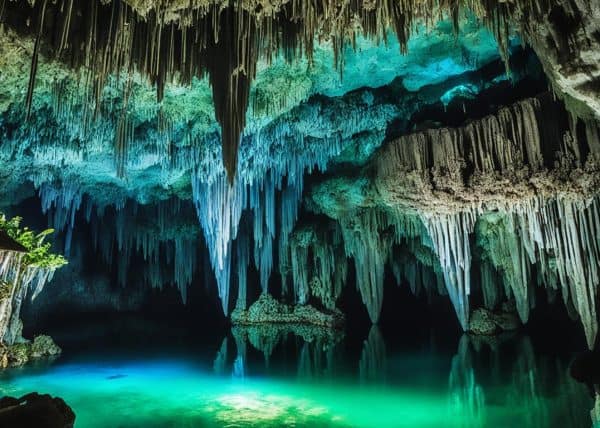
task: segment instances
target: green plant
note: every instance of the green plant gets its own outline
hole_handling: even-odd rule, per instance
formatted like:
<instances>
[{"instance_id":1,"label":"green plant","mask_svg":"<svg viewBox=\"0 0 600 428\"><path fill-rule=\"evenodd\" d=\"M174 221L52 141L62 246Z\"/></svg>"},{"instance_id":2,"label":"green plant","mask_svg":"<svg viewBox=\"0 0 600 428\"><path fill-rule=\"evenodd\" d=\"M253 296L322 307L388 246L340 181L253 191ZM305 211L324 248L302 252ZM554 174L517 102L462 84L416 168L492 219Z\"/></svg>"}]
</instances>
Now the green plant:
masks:
<instances>
[{"instance_id":1,"label":"green plant","mask_svg":"<svg viewBox=\"0 0 600 428\"><path fill-rule=\"evenodd\" d=\"M35 232L26 227L22 228L20 226L22 219L21 217L14 217L8 220L4 214L0 214L0 230L4 230L9 236L24 246L27 250L23 260L26 265L49 269L56 269L68 263L66 259L61 255L55 254L51 252L51 244L45 241L46 237L55 231L52 229L48 229L36 234Z\"/></svg>"}]
</instances>

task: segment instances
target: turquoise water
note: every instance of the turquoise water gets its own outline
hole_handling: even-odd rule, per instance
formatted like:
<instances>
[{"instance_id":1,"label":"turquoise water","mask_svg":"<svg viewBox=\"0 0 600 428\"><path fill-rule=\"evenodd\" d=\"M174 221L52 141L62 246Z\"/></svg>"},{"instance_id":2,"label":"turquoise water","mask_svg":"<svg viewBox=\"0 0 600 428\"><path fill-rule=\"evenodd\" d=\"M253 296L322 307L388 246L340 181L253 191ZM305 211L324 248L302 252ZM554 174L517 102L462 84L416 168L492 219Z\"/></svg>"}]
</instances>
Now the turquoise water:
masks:
<instances>
[{"instance_id":1,"label":"turquoise water","mask_svg":"<svg viewBox=\"0 0 600 428\"><path fill-rule=\"evenodd\" d=\"M354 351L347 338L335 338L321 332L236 329L215 345L196 348L174 347L172 352L155 353L150 346L131 349L122 346L80 351L39 366L0 374L0 394L18 396L30 391L38 391L62 397L71 405L77 416L76 427L276 427L280 426L339 427L589 427L593 424L595 402L587 388L571 379L567 371L568 361L563 358L537 355L528 337L516 337L499 344L476 341L466 336L460 338L453 351L423 346L390 346L375 327Z\"/></svg>"}]
</instances>

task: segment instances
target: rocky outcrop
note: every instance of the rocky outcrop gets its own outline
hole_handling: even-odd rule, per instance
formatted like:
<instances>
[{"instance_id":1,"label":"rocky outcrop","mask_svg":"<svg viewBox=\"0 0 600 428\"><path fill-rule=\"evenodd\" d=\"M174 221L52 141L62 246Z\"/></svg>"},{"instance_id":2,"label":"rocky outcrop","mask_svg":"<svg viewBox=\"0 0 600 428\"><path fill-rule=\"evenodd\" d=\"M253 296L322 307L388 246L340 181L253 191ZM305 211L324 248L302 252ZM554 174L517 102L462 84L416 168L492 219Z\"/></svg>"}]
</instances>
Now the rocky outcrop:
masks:
<instances>
[{"instance_id":1,"label":"rocky outcrop","mask_svg":"<svg viewBox=\"0 0 600 428\"><path fill-rule=\"evenodd\" d=\"M472 311L469 318L469 326L468 331L473 334L480 335L494 335L509 331L513 331L519 328L521 324L515 309L507 310L503 307L500 311L493 311L483 308L478 308Z\"/></svg>"},{"instance_id":2,"label":"rocky outcrop","mask_svg":"<svg viewBox=\"0 0 600 428\"><path fill-rule=\"evenodd\" d=\"M310 305L296 305L292 306L279 302L267 293L263 293L247 310L239 309L235 309L231 315L231 320L233 324L245 325L262 324L309 324L322 327L331 328L341 328L344 324L344 316L337 310L320 311Z\"/></svg>"},{"instance_id":3,"label":"rocky outcrop","mask_svg":"<svg viewBox=\"0 0 600 428\"><path fill-rule=\"evenodd\" d=\"M19 367L24 365L32 361L44 358L49 358L58 356L62 351L50 336L42 335L34 337L33 342L23 339L11 345L0 346L0 368Z\"/></svg>"},{"instance_id":4,"label":"rocky outcrop","mask_svg":"<svg viewBox=\"0 0 600 428\"><path fill-rule=\"evenodd\" d=\"M569 111L580 118L600 120L600 5L597 1L579 0L568 2L552 0L535 2L517 1L504 3L511 20L520 27L521 33L533 47L543 64L546 73L556 93L563 98Z\"/></svg>"},{"instance_id":5,"label":"rocky outcrop","mask_svg":"<svg viewBox=\"0 0 600 428\"><path fill-rule=\"evenodd\" d=\"M72 409L60 398L51 396L46 394L30 393L19 398L7 397L0 398L0 426L5 427L17 427L56 428L73 428L76 418Z\"/></svg>"}]
</instances>

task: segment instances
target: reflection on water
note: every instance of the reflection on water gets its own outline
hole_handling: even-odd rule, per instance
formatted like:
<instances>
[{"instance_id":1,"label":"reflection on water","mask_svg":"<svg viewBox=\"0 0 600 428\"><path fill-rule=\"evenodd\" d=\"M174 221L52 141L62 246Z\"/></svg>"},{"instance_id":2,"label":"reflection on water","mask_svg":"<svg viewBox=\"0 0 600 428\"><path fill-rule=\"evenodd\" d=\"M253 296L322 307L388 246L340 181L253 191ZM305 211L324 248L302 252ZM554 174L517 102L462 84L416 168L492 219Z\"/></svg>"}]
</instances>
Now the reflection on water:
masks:
<instances>
[{"instance_id":1,"label":"reflection on water","mask_svg":"<svg viewBox=\"0 0 600 428\"><path fill-rule=\"evenodd\" d=\"M231 332L237 346L237 355L233 365L233 374L237 377L243 377L246 371L246 357L248 344L263 354L266 368L269 368L271 356L275 348L283 343L290 341L300 342L300 347L298 359L298 376L306 380L316 377L331 375L333 369L335 349L343 339L343 332L313 326L289 324L276 324L274 325L239 326L232 327Z\"/></svg>"},{"instance_id":2,"label":"reflection on water","mask_svg":"<svg viewBox=\"0 0 600 428\"><path fill-rule=\"evenodd\" d=\"M218 375L222 375L225 373L228 356L228 339L229 338L225 337L222 342L221 346L217 354L213 364L214 373Z\"/></svg>"},{"instance_id":3,"label":"reflection on water","mask_svg":"<svg viewBox=\"0 0 600 428\"><path fill-rule=\"evenodd\" d=\"M469 416L463 419L471 425L478 426L483 425L485 408L485 401L483 388L477 383L472 360L473 355L470 351L470 341L468 335L463 335L459 343L458 353L452 359L452 364L449 379L450 409L451 414L463 414Z\"/></svg>"},{"instance_id":4,"label":"reflection on water","mask_svg":"<svg viewBox=\"0 0 600 428\"><path fill-rule=\"evenodd\" d=\"M457 353L452 357L448 382L448 413L459 427L485 427L496 421L502 421L524 427L540 427L562 426L587 427L600 423L600 405L597 390L595 405L583 386L568 376L568 362L536 355L529 337L509 335L497 337L480 337L464 334L459 341ZM275 349L287 341L302 341L297 361L299 378L305 381L322 378L335 371L334 362L335 350L340 346L341 338L306 326L299 331L296 327L282 326L272 327L235 327L233 333L238 349L233 371L236 375L236 365L244 361L248 344L264 354L266 368ZM385 340L378 327L374 324L364 342L358 363L358 378L362 384L382 384L389 378ZM591 407L591 420L588 412Z\"/></svg>"},{"instance_id":5,"label":"reflection on water","mask_svg":"<svg viewBox=\"0 0 600 428\"><path fill-rule=\"evenodd\" d=\"M359 376L362 382L379 381L385 380L386 368L386 352L384 339L377 325L373 325L370 330L367 340L364 341L363 347L359 364Z\"/></svg>"},{"instance_id":6,"label":"reflection on water","mask_svg":"<svg viewBox=\"0 0 600 428\"><path fill-rule=\"evenodd\" d=\"M591 416L594 428L600 427L600 391L596 390L595 395L595 403L594 407L591 412Z\"/></svg>"},{"instance_id":7,"label":"reflection on water","mask_svg":"<svg viewBox=\"0 0 600 428\"><path fill-rule=\"evenodd\" d=\"M270 326L236 327L214 346L213 354L205 357L193 352L170 358L150 358L143 352L125 357L116 353L108 358L95 354L59 361L47 367L8 372L0 374L0 394L18 395L33 390L63 396L75 409L79 427L157 427L236 426L277 427L281 426L334 427L561 427L598 427L600 419L600 391L597 386L592 396L586 386L575 381L568 375L568 359L537 354L528 337L482 338L463 335L453 353L425 345L415 351L391 346L377 326L373 326L366 336L352 348L343 334L305 326Z\"/></svg>"},{"instance_id":8,"label":"reflection on water","mask_svg":"<svg viewBox=\"0 0 600 428\"><path fill-rule=\"evenodd\" d=\"M582 427L591 426L591 421L586 412L593 404L583 385L570 378L567 365L559 360L536 356L530 340L527 336L516 337L503 343L493 338L486 342L485 338L463 335L460 341L457 355L453 358L450 376L450 385L451 401L455 414L468 414L468 426L484 426L490 412L497 412L499 407L514 409L515 414L519 413L518 422L520 426L535 427L564 426Z\"/></svg>"}]
</instances>

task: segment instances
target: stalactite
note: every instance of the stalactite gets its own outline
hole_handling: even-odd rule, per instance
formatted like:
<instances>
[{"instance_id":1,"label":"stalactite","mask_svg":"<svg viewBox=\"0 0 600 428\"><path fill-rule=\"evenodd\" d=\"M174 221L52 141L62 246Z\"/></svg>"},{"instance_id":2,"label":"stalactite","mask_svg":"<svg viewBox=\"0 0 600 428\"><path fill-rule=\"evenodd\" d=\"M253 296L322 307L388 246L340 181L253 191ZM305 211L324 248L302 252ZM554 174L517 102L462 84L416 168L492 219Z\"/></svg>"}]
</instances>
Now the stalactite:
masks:
<instances>
[{"instance_id":1,"label":"stalactite","mask_svg":"<svg viewBox=\"0 0 600 428\"><path fill-rule=\"evenodd\" d=\"M501 109L496 113L458 128L433 129L401 137L382 148L374 163L377 173L375 182L378 194L398 210L419 213L432 240L433 247L440 260L449 294L463 328L468 326L470 285L471 248L470 237L479 218L487 219L475 234L484 241L484 256L502 276L505 296L514 298L522 321L527 322L530 308L535 304L531 266L536 265L543 284L552 289L560 286L565 303L572 302L583 323L589 347L593 346L597 332L597 315L595 304L599 281L596 199L594 163L595 127L586 124L586 140L576 140L573 120L569 122L561 106L546 94ZM483 298L487 306L498 304L499 288L491 283L490 272L482 272ZM576 190L570 185L575 168L586 178L579 180Z\"/></svg>"},{"instance_id":2,"label":"stalactite","mask_svg":"<svg viewBox=\"0 0 600 428\"><path fill-rule=\"evenodd\" d=\"M206 55L212 59L206 64L212 86L216 117L221 126L222 149L223 161L230 185L232 184L237 170L238 154L238 148L246 121L246 114L250 92L250 85L256 74L257 51L258 47L256 22L249 14L240 8L236 11L232 8L228 8L221 12L223 16L219 16L219 29L214 29L217 36L214 41L209 39Z\"/></svg>"},{"instance_id":3,"label":"stalactite","mask_svg":"<svg viewBox=\"0 0 600 428\"><path fill-rule=\"evenodd\" d=\"M355 259L356 283L372 322L377 323L380 313L383 300L384 267L391 249L391 237L384 233L379 234L389 227L386 216L377 211L368 210L359 214L343 218L340 222L343 234L344 245L347 256Z\"/></svg>"},{"instance_id":4,"label":"stalactite","mask_svg":"<svg viewBox=\"0 0 600 428\"><path fill-rule=\"evenodd\" d=\"M410 238L402 237L396 240L388 261L398 286L402 284L403 279L407 281L413 295L418 296L425 292L429 298L435 294L447 294L444 278L438 257L428 246L430 243L424 244L421 239L427 241L425 229L422 236L414 236Z\"/></svg>"},{"instance_id":5,"label":"stalactite","mask_svg":"<svg viewBox=\"0 0 600 428\"><path fill-rule=\"evenodd\" d=\"M306 304L311 295L319 300L324 307L331 310L336 309L336 302L341 293L346 280L348 267L346 254L343 245L341 231L337 225L325 227L317 227L304 225L295 229L289 241L289 257L292 269L292 281L294 288L295 301L300 304Z\"/></svg>"},{"instance_id":6,"label":"stalactite","mask_svg":"<svg viewBox=\"0 0 600 428\"><path fill-rule=\"evenodd\" d=\"M563 297L572 299L585 331L589 347L593 347L597 335L598 319L596 304L600 282L600 205L598 198L588 199L584 198L574 199L567 197L560 197L546 201L534 198L524 202L523 206L514 208L513 215L520 221L518 235L523 241L523 246L532 248L533 260L529 259L529 263L538 262L543 275L548 279L557 277L562 288ZM552 271L556 271L557 275L547 275Z\"/></svg>"},{"instance_id":7,"label":"stalactite","mask_svg":"<svg viewBox=\"0 0 600 428\"><path fill-rule=\"evenodd\" d=\"M561 144L559 140L562 136L559 121L539 121L545 115L555 115L559 105L549 99L547 94L540 98L531 98L501 109L495 114L473 122L461 128L449 128L431 129L402 137L385 147L385 154L377 157L377 167L380 180L397 175L399 171L405 172L414 171L423 174L433 173L436 187L462 185L463 178L460 170L473 169L473 176L495 173L514 174L526 166L531 173L539 171L543 168L545 162L540 139L546 136L550 137L545 143L547 150L557 150Z\"/></svg>"},{"instance_id":8,"label":"stalactite","mask_svg":"<svg viewBox=\"0 0 600 428\"><path fill-rule=\"evenodd\" d=\"M76 214L80 208L82 199L82 195L79 187L77 183L71 182L63 183L61 187L47 182L40 185L39 192L43 212L49 214L49 223L55 230L62 231L66 229L64 254L68 256L70 253L70 249Z\"/></svg>"},{"instance_id":9,"label":"stalactite","mask_svg":"<svg viewBox=\"0 0 600 428\"><path fill-rule=\"evenodd\" d=\"M470 276L471 262L472 258L469 237L473 230L476 217L473 212L461 212L457 214L437 215L427 216L424 220L430 236L433 242L433 248L439 257L449 295L454 307L463 330L467 330L469 317L469 296L471 292Z\"/></svg>"},{"instance_id":10,"label":"stalactite","mask_svg":"<svg viewBox=\"0 0 600 428\"><path fill-rule=\"evenodd\" d=\"M203 229L210 254L211 261L217 280L218 290L224 313L228 313L231 260L231 243L236 238L242 213L247 203L247 193L245 185L237 180L231 187L226 178L222 177L213 184L206 184L198 179L192 180L194 197L199 220Z\"/></svg>"},{"instance_id":11,"label":"stalactite","mask_svg":"<svg viewBox=\"0 0 600 428\"><path fill-rule=\"evenodd\" d=\"M533 303L533 296L529 285L531 280L530 266L535 259L531 260L524 245L524 240L520 238L521 231L519 230L515 220L512 216L501 216L492 214L479 219L477 235L480 240L479 244L484 250L492 265L501 269L505 286L510 290L512 296L515 300L517 309L522 322L527 323L530 307ZM497 303L496 290L490 292L489 288L483 288L486 307L493 307L493 303ZM481 285L494 287L489 277L486 282ZM493 275L489 271L486 275ZM491 270L491 265L486 268Z\"/></svg>"},{"instance_id":12,"label":"stalactite","mask_svg":"<svg viewBox=\"0 0 600 428\"><path fill-rule=\"evenodd\" d=\"M244 1L195 5L167 14L158 4L148 10L135 9L123 0L64 0L27 3L22 0L5 3L2 20L8 27L25 34L37 33L26 105L30 109L40 46L44 45L44 51L74 68L87 68L82 74L83 83L92 89L84 91L94 95L83 104L95 104L94 116L98 117L101 110L100 96L110 77L137 72L156 87L157 103L163 100L165 84L174 82L188 84L195 78L208 74L212 86L216 117L221 127L222 153L225 169L231 183L236 171L239 144L244 130L251 84L255 76L257 60L261 59L270 64L274 56L280 55L289 62L302 58L312 61L315 40L331 40L335 66L343 71L345 46L354 42L359 34L380 42L386 42L388 30L395 31L402 53L406 52L409 38L420 22L432 27L447 11L458 27L459 9L455 1L428 0L424 3L398 3L392 0L382 0L375 7L359 2L339 4L321 1L316 3L300 0L259 8L251 2ZM489 24L506 54L508 43L505 5L473 0L466 4ZM24 26L22 22L34 22L38 26Z\"/></svg>"},{"instance_id":13,"label":"stalactite","mask_svg":"<svg viewBox=\"0 0 600 428\"><path fill-rule=\"evenodd\" d=\"M146 161L133 144L136 118L128 109L129 89L135 72L156 85L157 101L162 102L166 84L177 79L186 84L208 72L221 133L223 170L201 156L203 150L212 154L217 132L209 136L182 129L174 132L172 119L162 117L162 111L140 114L144 117L159 117L152 164L192 171L193 199L206 239L224 310L227 314L232 271L238 278L238 306L245 307L250 245L254 244L253 254L263 291L267 291L277 245L283 283L290 268L297 301L304 304L313 294L327 307L334 306L347 270L346 254L355 259L358 286L373 322L377 320L382 301L384 264L391 259L391 245L426 232L438 257L447 290L464 328L468 315L471 250L469 240L477 217L488 209L508 213L506 233L494 249L508 262L495 262L517 303L521 317L526 320L531 303L530 264L537 264L547 286L559 281L564 300L575 307L585 326L588 342L593 343L598 326L594 300L598 285L597 202L581 201L521 204L522 212L510 204L524 195L520 194L508 203L478 201L477 184L489 190L489 179L531 177L553 162L547 153L560 150L568 161L591 168L598 155L598 127L593 123L584 124L590 155L585 163L578 149L576 120L572 120L571 133L563 137L560 121L546 120L546 101L534 98L464 126L414 133L390 144L376 164L378 194L398 196L394 201L402 209L422 212L412 216L366 213L341 219L345 254L341 255L337 232L323 238L318 231L310 245L301 246L290 237L296 221L305 172L325 167L330 157L340 152L343 140L360 128L361 117L350 117L345 129L316 145L304 140L304 133L286 123L244 131L249 94L258 59L283 54L287 60L311 55L316 35L331 42L337 67L343 69L345 45L360 31L372 38L386 40L388 26L394 29L403 51L416 24L422 19L428 24L449 10L456 29L460 7L457 2L400 3L386 0L366 9L360 2L345 3L289 1L262 17L243 2L226 7L214 3L199 10L180 11L179 21L168 21L159 6L141 16L125 2L62 0L52 2L42 1L27 9L18 1L9 3L4 14L7 25L21 32L38 31L26 104L30 109L40 44L74 67L85 67L80 76L93 88L84 89L81 103L70 97L57 96L54 108L59 124L94 148L106 140L114 143L117 175L123 177L128 166ZM144 273L152 286L161 286L167 274L157 266L160 256L173 265L172 280L184 297L195 270L196 249L190 241L169 239L169 245L148 233L130 234L123 202L116 202L115 237L94 231L96 243L106 262L117 260L120 281L125 284L132 257L138 251L151 267ZM75 183L56 184L52 172L44 169L33 177L45 211L52 210L51 220L57 229L67 229L66 252L83 195ZM508 16L513 4L467 2L493 29L504 49L508 49ZM47 143L55 137L30 130L34 154L68 164L85 158L89 148L76 147L59 155ZM120 112L116 122L103 117L102 92L109 84L118 89ZM395 264L394 274L408 277L415 293L420 291L419 269ZM487 271L483 285L485 305L494 305L498 298ZM445 192L452 194L446 209L435 203L421 207ZM318 128L323 122L319 108L312 109L309 124ZM239 229L243 211L252 211L252 227ZM292 141L301 155L288 155L281 148ZM31 30L22 28L23 16L29 14L35 24ZM171 144L172 135L183 134L181 147ZM398 192L417 188L425 195L403 195ZM86 118L78 131L72 130L79 114ZM54 92L64 93L65 81L56 82ZM394 179L399 173L411 176L399 185ZM538 14L548 10L547 2L535 5ZM50 23L43 21L47 14L56 18ZM234 177L238 164L244 173ZM245 150L257 153L238 157ZM92 23L85 29L78 21ZM392 181L394 189L385 188Z\"/></svg>"},{"instance_id":14,"label":"stalactite","mask_svg":"<svg viewBox=\"0 0 600 428\"><path fill-rule=\"evenodd\" d=\"M583 325L589 347L594 345L598 327L596 300L600 283L600 242L597 234L600 230L600 215L598 199L563 197L544 198L536 197L508 206L503 213L485 216L485 221L478 223L477 240L484 250L484 254L502 274L505 287L515 299L522 322L527 322L529 310L535 303L530 267L535 264L540 272L542 284L551 289L560 287L566 306L572 303Z\"/></svg>"},{"instance_id":15,"label":"stalactite","mask_svg":"<svg viewBox=\"0 0 600 428\"><path fill-rule=\"evenodd\" d=\"M168 284L174 286L179 290L183 303L187 300L188 287L192 284L195 275L199 270L198 260L202 242L196 230L196 222L193 204L183 204L179 199L168 200L148 206L128 202L119 207L105 209L95 208L88 197L85 201L86 209L91 212L86 215L86 221L90 222L93 247L100 256L100 260L116 272L119 284L125 288L134 273L137 280L151 287L161 289Z\"/></svg>"},{"instance_id":16,"label":"stalactite","mask_svg":"<svg viewBox=\"0 0 600 428\"><path fill-rule=\"evenodd\" d=\"M236 250L236 260L238 284L238 296L235 309L240 310L247 310L247 272L250 260L249 238L247 234L241 234L238 238L235 244Z\"/></svg>"}]
</instances>

